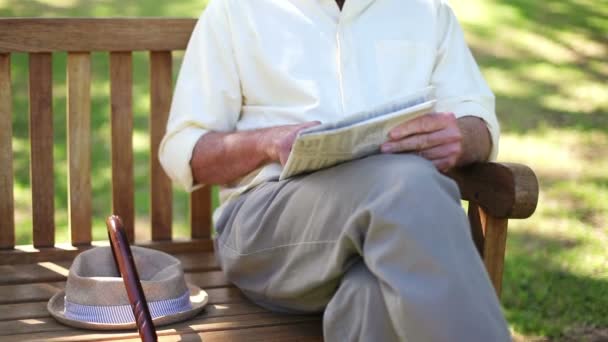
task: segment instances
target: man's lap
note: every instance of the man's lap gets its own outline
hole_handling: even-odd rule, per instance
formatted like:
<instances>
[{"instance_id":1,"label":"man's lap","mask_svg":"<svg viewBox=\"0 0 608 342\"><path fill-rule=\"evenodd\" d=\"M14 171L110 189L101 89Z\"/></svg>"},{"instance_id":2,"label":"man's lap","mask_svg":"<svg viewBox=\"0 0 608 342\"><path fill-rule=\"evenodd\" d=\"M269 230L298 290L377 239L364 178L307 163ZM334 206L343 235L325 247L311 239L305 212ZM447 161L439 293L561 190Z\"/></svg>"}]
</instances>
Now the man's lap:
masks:
<instances>
[{"instance_id":1,"label":"man's lap","mask_svg":"<svg viewBox=\"0 0 608 342\"><path fill-rule=\"evenodd\" d=\"M401 194L385 195L391 192L415 192L422 202L433 203L432 193L421 193L420 184L438 182L451 192L450 196L455 201L460 200L456 185L446 177L438 173L430 162L413 155L378 155L344 164L291 180L270 182L261 185L229 204L217 224L218 236L216 243L222 267L232 281L257 302L275 309L310 311L322 310L339 284L339 280L346 270L363 255L362 238L354 227L365 227L369 216L366 212L369 205L374 202L393 199Z\"/></svg>"}]
</instances>

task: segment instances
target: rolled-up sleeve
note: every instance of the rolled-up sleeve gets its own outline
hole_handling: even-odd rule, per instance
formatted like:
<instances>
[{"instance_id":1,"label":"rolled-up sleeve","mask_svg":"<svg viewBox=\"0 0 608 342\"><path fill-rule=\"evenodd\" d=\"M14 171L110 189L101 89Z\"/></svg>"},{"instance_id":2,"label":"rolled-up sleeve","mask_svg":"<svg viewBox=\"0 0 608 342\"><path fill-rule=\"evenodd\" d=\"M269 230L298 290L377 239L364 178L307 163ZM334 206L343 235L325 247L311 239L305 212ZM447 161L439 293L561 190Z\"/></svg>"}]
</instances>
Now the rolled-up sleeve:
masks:
<instances>
[{"instance_id":1,"label":"rolled-up sleeve","mask_svg":"<svg viewBox=\"0 0 608 342\"><path fill-rule=\"evenodd\" d=\"M436 107L437 112L453 112L457 117L472 116L479 117L486 123L492 139L492 149L489 159L494 161L497 156L500 130L495 111L495 98L484 79L465 41L463 32L453 11L447 3L441 0L438 9L438 38L437 57L432 78L432 82L435 86L438 101Z\"/></svg>"},{"instance_id":2,"label":"rolled-up sleeve","mask_svg":"<svg viewBox=\"0 0 608 342\"><path fill-rule=\"evenodd\" d=\"M203 185L194 183L190 163L194 147L201 136L210 131L219 131L226 132L234 130L241 111L242 98L237 68L235 62L230 31L228 13L225 0L212 0L209 4L197 23L190 39L183 61L176 85L167 126L167 130L159 148L159 161L169 177L187 191L192 191Z\"/></svg>"}]
</instances>

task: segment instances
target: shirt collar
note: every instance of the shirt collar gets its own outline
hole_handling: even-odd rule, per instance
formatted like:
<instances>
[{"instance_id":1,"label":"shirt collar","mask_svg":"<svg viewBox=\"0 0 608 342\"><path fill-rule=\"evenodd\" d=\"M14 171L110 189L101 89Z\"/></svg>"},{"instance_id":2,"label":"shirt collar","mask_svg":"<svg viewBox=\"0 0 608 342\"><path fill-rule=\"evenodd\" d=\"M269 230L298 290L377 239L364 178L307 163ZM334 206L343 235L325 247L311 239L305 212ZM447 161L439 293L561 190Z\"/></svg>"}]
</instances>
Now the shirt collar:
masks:
<instances>
[{"instance_id":1,"label":"shirt collar","mask_svg":"<svg viewBox=\"0 0 608 342\"><path fill-rule=\"evenodd\" d=\"M340 11L336 1L334 0L316 0L323 8L326 13L335 20L343 19L347 19L353 18L359 15L371 5L375 0L346 0L343 6L342 12Z\"/></svg>"}]
</instances>

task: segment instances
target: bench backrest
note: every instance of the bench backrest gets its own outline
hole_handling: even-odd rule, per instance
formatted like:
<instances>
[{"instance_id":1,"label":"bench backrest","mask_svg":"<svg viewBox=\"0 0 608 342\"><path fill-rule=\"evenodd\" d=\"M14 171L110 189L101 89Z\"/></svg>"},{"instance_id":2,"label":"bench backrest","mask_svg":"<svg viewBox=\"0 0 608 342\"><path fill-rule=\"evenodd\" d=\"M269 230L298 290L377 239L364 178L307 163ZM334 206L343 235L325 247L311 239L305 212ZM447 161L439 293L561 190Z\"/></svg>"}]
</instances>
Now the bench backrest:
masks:
<instances>
[{"instance_id":1,"label":"bench backrest","mask_svg":"<svg viewBox=\"0 0 608 342\"><path fill-rule=\"evenodd\" d=\"M0 264L25 262L70 257L92 243L91 142L91 52L108 52L110 67L112 202L113 212L122 217L128 230L129 239L133 242L135 214L133 148L133 73L132 52L137 51L148 51L150 56L150 111L149 115L150 139L150 220L152 244L170 250L210 248L211 208L210 188L205 188L191 194L190 207L191 239L185 242L172 241L172 191L170 181L161 168L156 157L158 147L164 133L172 94L172 51L185 49L195 23L194 19L0 19L0 251ZM15 226L13 176L11 57L12 53L27 53L29 57L29 97L30 175L32 198L33 246L26 248L15 248ZM67 52L67 117L68 201L70 240L71 247L57 246L55 242L54 203L53 111L52 56L58 52Z\"/></svg>"}]
</instances>

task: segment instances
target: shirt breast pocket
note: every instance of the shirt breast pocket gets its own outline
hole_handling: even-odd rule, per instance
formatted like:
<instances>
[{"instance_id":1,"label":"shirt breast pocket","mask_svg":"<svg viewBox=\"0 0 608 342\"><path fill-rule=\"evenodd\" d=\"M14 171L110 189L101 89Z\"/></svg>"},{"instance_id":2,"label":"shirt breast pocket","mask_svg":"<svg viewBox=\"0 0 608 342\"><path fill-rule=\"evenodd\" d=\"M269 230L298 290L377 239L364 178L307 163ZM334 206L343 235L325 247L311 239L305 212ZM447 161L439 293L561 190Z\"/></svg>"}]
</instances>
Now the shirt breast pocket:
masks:
<instances>
[{"instance_id":1,"label":"shirt breast pocket","mask_svg":"<svg viewBox=\"0 0 608 342\"><path fill-rule=\"evenodd\" d=\"M382 95L386 98L390 98L406 94L413 91L429 85L435 61L435 50L432 45L421 42L415 42L408 40L381 40L376 42L375 48L375 52L378 86L382 91Z\"/></svg>"}]
</instances>

